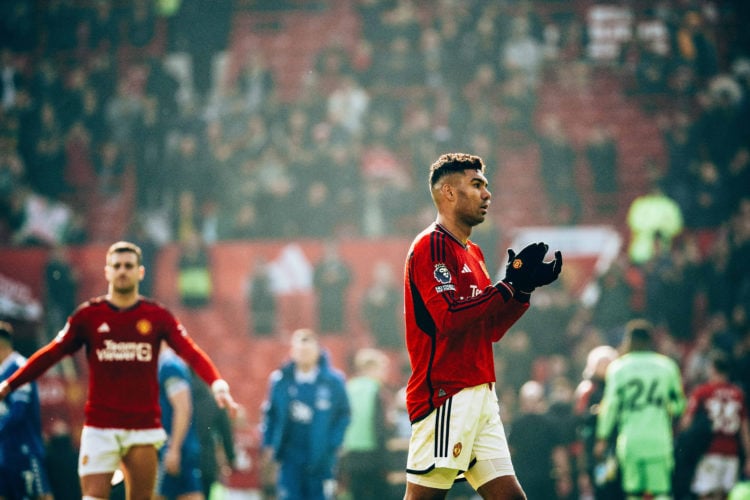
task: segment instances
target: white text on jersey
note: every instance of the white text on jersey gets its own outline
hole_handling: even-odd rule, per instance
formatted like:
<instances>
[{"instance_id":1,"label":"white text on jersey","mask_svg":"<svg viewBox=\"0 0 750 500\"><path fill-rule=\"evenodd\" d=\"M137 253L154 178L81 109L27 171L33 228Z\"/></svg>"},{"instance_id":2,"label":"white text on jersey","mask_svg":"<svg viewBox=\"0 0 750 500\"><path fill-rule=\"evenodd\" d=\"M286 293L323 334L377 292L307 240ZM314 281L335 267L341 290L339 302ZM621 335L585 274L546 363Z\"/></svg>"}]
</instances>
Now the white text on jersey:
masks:
<instances>
[{"instance_id":1,"label":"white text on jersey","mask_svg":"<svg viewBox=\"0 0 750 500\"><path fill-rule=\"evenodd\" d=\"M103 349L97 349L96 353L99 361L131 361L148 362L152 360L152 348L151 344L143 342L117 342L110 340L104 340L105 346Z\"/></svg>"}]
</instances>

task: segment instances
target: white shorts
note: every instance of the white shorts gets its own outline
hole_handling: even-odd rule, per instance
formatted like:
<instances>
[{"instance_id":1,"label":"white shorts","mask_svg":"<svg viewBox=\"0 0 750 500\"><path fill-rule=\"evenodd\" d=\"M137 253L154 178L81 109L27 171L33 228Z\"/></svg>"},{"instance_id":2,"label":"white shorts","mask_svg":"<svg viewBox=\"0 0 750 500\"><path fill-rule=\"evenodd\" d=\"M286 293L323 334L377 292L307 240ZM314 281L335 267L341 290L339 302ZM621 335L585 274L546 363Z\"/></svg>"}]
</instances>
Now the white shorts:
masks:
<instances>
[{"instance_id":1,"label":"white shorts","mask_svg":"<svg viewBox=\"0 0 750 500\"><path fill-rule=\"evenodd\" d=\"M133 445L153 445L157 450L167 441L167 435L163 428L133 430L121 429L106 429L84 426L82 431L78 467L78 476L113 472L118 469L121 459Z\"/></svg>"},{"instance_id":2,"label":"white shorts","mask_svg":"<svg viewBox=\"0 0 750 500\"><path fill-rule=\"evenodd\" d=\"M715 492L720 491L728 493L736 483L738 479L739 467L739 460L737 456L729 456L714 454L706 454L699 461L696 467L691 488L692 492L697 495L706 495Z\"/></svg>"},{"instance_id":3,"label":"white shorts","mask_svg":"<svg viewBox=\"0 0 750 500\"><path fill-rule=\"evenodd\" d=\"M435 409L425 418L413 424L407 461L407 481L425 486L440 489L449 489L461 472L475 489L495 477L515 474L502 422L500 418L497 396L490 383L473 387L464 389L450 398L440 407Z\"/></svg>"}]
</instances>

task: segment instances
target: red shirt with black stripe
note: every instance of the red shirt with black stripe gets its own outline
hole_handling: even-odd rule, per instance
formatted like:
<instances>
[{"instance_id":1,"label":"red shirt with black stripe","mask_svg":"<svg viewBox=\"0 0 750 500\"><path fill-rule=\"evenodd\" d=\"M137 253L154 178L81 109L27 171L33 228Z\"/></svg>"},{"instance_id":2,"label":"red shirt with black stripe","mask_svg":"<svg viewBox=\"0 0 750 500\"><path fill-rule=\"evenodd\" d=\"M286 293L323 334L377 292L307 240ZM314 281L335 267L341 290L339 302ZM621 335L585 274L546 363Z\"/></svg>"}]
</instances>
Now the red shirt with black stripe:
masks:
<instances>
[{"instance_id":1,"label":"red shirt with black stripe","mask_svg":"<svg viewBox=\"0 0 750 500\"><path fill-rule=\"evenodd\" d=\"M502 281L493 285L480 248L469 240L465 245L439 224L433 223L415 238L407 256L404 275L406 342L412 369L407 386L407 409L412 422L420 420L461 389L495 381L493 342L499 341L507 331L528 309L529 303L513 299L513 289Z\"/></svg>"},{"instance_id":2,"label":"red shirt with black stripe","mask_svg":"<svg viewBox=\"0 0 750 500\"><path fill-rule=\"evenodd\" d=\"M36 378L64 357L72 354L85 346L89 370L88 397L85 407L85 425L99 428L146 429L161 427L161 413L159 404L158 359L162 340L166 341L196 372L208 385L221 377L211 360L192 340L185 329L167 309L153 301L143 298L130 308L120 310L101 296L79 306L55 339L32 355L24 366L15 372L8 380L10 387L14 389Z\"/></svg>"}]
</instances>

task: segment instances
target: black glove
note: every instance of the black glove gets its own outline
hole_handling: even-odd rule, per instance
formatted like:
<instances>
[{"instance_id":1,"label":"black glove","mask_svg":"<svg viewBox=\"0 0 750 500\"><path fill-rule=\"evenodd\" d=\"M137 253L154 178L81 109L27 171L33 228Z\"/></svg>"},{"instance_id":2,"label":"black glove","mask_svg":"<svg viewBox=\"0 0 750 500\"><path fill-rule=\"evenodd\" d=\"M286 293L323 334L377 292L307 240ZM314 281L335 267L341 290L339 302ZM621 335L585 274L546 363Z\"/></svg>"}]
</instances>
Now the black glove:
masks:
<instances>
[{"instance_id":1,"label":"black glove","mask_svg":"<svg viewBox=\"0 0 750 500\"><path fill-rule=\"evenodd\" d=\"M561 252L556 250L554 260L547 262L543 262L539 263L533 273L533 286L537 287L547 285L555 281L558 277L561 271L563 262Z\"/></svg>"},{"instance_id":2,"label":"black glove","mask_svg":"<svg viewBox=\"0 0 750 500\"><path fill-rule=\"evenodd\" d=\"M528 244L520 253L516 255L514 249L508 249L508 261L504 281L511 285L515 291L528 294L532 292L537 285L538 278L536 276L537 267L543 266L543 259L549 247L543 242Z\"/></svg>"}]
</instances>

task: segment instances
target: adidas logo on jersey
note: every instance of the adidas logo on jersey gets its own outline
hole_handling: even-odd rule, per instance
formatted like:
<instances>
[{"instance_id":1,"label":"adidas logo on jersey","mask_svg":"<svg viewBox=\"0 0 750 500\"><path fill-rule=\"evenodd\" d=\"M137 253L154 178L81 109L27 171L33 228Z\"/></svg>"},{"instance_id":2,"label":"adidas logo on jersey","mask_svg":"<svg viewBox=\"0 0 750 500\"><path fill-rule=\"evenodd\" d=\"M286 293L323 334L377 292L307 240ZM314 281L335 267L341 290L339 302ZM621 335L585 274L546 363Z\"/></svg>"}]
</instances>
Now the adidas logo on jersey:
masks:
<instances>
[{"instance_id":1,"label":"adidas logo on jersey","mask_svg":"<svg viewBox=\"0 0 750 500\"><path fill-rule=\"evenodd\" d=\"M472 272L468 265L468 264L465 263L461 271L462 274L466 273L470 273Z\"/></svg>"},{"instance_id":2,"label":"adidas logo on jersey","mask_svg":"<svg viewBox=\"0 0 750 500\"><path fill-rule=\"evenodd\" d=\"M103 323L97 328L97 332L100 333L106 333L110 332L110 328L106 322L104 323Z\"/></svg>"}]
</instances>

